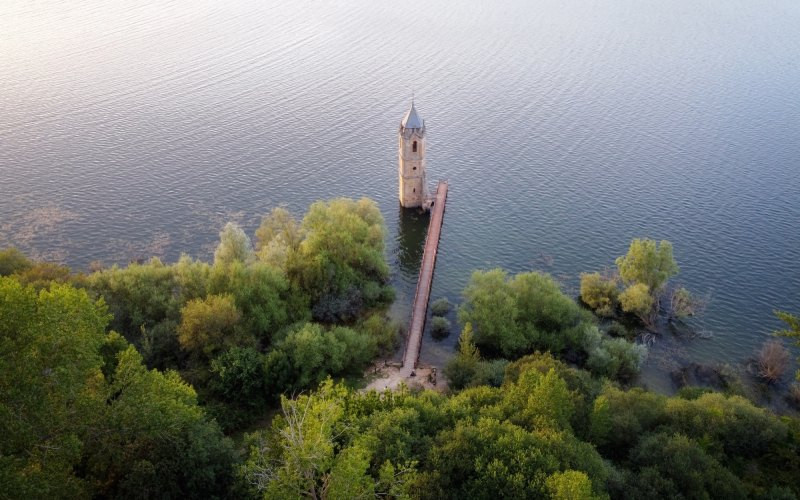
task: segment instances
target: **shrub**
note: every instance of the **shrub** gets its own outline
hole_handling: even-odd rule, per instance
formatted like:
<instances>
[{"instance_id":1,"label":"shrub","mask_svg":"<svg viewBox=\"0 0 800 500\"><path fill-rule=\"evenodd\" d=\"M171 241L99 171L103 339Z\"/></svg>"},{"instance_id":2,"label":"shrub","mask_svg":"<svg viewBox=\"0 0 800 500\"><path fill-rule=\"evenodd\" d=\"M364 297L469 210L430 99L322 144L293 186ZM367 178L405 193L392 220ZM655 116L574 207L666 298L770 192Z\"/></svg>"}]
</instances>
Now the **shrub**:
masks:
<instances>
[{"instance_id":1,"label":"shrub","mask_svg":"<svg viewBox=\"0 0 800 500\"><path fill-rule=\"evenodd\" d=\"M435 301L431 304L431 311L434 316L443 316L450 312L452 305L446 297L444 297Z\"/></svg>"},{"instance_id":2,"label":"shrub","mask_svg":"<svg viewBox=\"0 0 800 500\"><path fill-rule=\"evenodd\" d=\"M0 276L7 276L28 269L34 265L21 251L13 247L9 247L0 251Z\"/></svg>"},{"instance_id":3,"label":"shrub","mask_svg":"<svg viewBox=\"0 0 800 500\"><path fill-rule=\"evenodd\" d=\"M679 269L674 259L671 243L663 240L657 244L654 240L644 239L634 239L631 243L627 254L616 259L616 263L621 277L627 285L640 284L646 285L651 292L657 293L667 281L671 277L677 274Z\"/></svg>"},{"instance_id":4,"label":"shrub","mask_svg":"<svg viewBox=\"0 0 800 500\"><path fill-rule=\"evenodd\" d=\"M777 382L782 376L789 364L789 353L779 340L772 340L764 343L757 357L757 366L758 376L769 383Z\"/></svg>"},{"instance_id":5,"label":"shrub","mask_svg":"<svg viewBox=\"0 0 800 500\"><path fill-rule=\"evenodd\" d=\"M493 387L500 387L504 381L505 371L510 361L503 359L497 359L489 361L480 361L477 365L473 378L469 384L471 386L487 385Z\"/></svg>"},{"instance_id":6,"label":"shrub","mask_svg":"<svg viewBox=\"0 0 800 500\"><path fill-rule=\"evenodd\" d=\"M590 313L582 309L569 297L562 292L558 283L549 275L531 272L518 274L510 279L505 271L496 269L489 271L476 271L464 291L464 304L459 310L459 320L464 323L471 322L475 327L475 343L488 354L499 354L508 358L516 358L535 349L559 352L569 347L567 331L591 317Z\"/></svg>"},{"instance_id":7,"label":"shrub","mask_svg":"<svg viewBox=\"0 0 800 500\"><path fill-rule=\"evenodd\" d=\"M445 318L437 316L433 316L432 321L431 332L433 337L439 339L443 338L449 335L451 327L451 324L449 320Z\"/></svg>"},{"instance_id":8,"label":"shrub","mask_svg":"<svg viewBox=\"0 0 800 500\"><path fill-rule=\"evenodd\" d=\"M613 337L621 337L630 340L635 336L635 332L629 330L626 326L621 323L614 321L607 327L606 332L609 335Z\"/></svg>"},{"instance_id":9,"label":"shrub","mask_svg":"<svg viewBox=\"0 0 800 500\"><path fill-rule=\"evenodd\" d=\"M592 309L600 316L613 316L617 305L619 292L618 292L616 279L603 277L598 273L582 273L580 281L580 296L582 301Z\"/></svg>"},{"instance_id":10,"label":"shrub","mask_svg":"<svg viewBox=\"0 0 800 500\"><path fill-rule=\"evenodd\" d=\"M380 314L376 313L371 315L359 325L358 330L367 334L374 343L376 347L377 354L384 357L391 356L399 346L401 341L400 331L402 327L395 321L391 321Z\"/></svg>"},{"instance_id":11,"label":"shrub","mask_svg":"<svg viewBox=\"0 0 800 500\"><path fill-rule=\"evenodd\" d=\"M647 325L652 325L652 314L654 307L655 301L650 293L650 289L646 284L637 283L627 288L620 294L619 298L623 311L636 315L640 319Z\"/></svg>"},{"instance_id":12,"label":"shrub","mask_svg":"<svg viewBox=\"0 0 800 500\"><path fill-rule=\"evenodd\" d=\"M596 327L590 327L585 330L584 348L588 354L587 367L594 374L625 381L629 380L636 376L647 355L647 350L645 346L631 343L621 338L610 338L601 334Z\"/></svg>"}]
</instances>

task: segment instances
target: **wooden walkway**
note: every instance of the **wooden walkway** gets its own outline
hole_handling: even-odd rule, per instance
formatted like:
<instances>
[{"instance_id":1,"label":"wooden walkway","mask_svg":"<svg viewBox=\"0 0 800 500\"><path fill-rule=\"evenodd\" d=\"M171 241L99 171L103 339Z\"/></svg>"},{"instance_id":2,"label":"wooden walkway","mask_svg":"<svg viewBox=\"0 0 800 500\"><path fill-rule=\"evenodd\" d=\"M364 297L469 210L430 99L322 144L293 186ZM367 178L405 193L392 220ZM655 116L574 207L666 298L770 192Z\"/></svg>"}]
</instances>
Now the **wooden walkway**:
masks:
<instances>
[{"instance_id":1,"label":"wooden walkway","mask_svg":"<svg viewBox=\"0 0 800 500\"><path fill-rule=\"evenodd\" d=\"M403 366L399 374L404 378L408 378L416 367L419 357L431 288L446 201L448 189L448 181L439 181L435 198L431 213L429 225L424 247L424 251L414 301L412 307L412 312L403 360Z\"/></svg>"}]
</instances>

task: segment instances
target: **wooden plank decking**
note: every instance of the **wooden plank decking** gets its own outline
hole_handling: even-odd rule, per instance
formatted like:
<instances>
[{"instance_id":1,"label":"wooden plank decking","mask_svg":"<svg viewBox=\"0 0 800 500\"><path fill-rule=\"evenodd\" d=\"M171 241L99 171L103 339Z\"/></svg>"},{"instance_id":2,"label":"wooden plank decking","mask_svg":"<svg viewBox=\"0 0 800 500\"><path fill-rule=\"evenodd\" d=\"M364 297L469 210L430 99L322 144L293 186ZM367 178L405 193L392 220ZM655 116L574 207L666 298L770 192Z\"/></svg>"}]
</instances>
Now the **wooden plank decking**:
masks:
<instances>
[{"instance_id":1,"label":"wooden plank decking","mask_svg":"<svg viewBox=\"0 0 800 500\"><path fill-rule=\"evenodd\" d=\"M447 195L448 189L448 181L439 181L430 219L429 226L425 242L423 255L412 311L401 373L402 378L408 378L416 367L419 357L431 288Z\"/></svg>"}]
</instances>

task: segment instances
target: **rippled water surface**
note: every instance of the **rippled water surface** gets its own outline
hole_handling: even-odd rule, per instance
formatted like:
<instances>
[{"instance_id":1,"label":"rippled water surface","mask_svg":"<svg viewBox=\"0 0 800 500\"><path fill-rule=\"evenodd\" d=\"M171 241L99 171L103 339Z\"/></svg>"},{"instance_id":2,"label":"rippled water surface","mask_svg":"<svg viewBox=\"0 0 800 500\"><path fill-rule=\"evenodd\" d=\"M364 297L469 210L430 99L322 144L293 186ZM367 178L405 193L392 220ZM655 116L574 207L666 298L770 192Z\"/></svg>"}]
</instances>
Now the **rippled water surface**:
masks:
<instances>
[{"instance_id":1,"label":"rippled water surface","mask_svg":"<svg viewBox=\"0 0 800 500\"><path fill-rule=\"evenodd\" d=\"M775 307L800 312L800 3L793 0L762 2L737 0L646 2L639 0L328 2L94 0L5 0L0 3L0 246L14 244L38 257L61 260L80 269L95 259L108 263L155 255L174 261L182 251L208 258L223 222L236 219L253 231L261 215L280 203L301 214L317 198L369 196L379 201L390 231L388 246L399 291L396 312L405 318L413 293L426 219L400 211L396 199L396 128L414 90L428 129L428 178L449 178L451 185L433 295L457 298L472 269L501 266L512 271L542 269L559 277L574 293L579 272L608 267L636 236L671 239L681 268L680 281L713 299L704 318L695 325L714 336L677 345L679 358L743 361L778 324L771 312ZM451 350L455 335L440 344L426 339L422 360L438 362Z\"/></svg>"}]
</instances>

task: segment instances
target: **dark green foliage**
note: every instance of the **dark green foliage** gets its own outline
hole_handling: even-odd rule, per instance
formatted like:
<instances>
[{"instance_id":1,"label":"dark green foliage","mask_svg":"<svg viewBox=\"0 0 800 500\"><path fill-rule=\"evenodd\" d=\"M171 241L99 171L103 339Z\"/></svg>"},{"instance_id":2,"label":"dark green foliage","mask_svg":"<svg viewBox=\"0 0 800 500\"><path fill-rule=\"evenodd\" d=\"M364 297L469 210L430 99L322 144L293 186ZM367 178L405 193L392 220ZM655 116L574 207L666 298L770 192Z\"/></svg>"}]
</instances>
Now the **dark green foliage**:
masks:
<instances>
[{"instance_id":1,"label":"dark green foliage","mask_svg":"<svg viewBox=\"0 0 800 500\"><path fill-rule=\"evenodd\" d=\"M452 308L452 305L446 297L443 297L433 302L430 307L432 315L437 316L444 316L449 313Z\"/></svg>"},{"instance_id":2,"label":"dark green foliage","mask_svg":"<svg viewBox=\"0 0 800 500\"><path fill-rule=\"evenodd\" d=\"M747 497L745 488L738 478L705 452L698 443L681 434L656 433L643 438L631 452L630 460L635 468L632 491L627 492L633 497L668 498L702 498L743 499Z\"/></svg>"},{"instance_id":3,"label":"dark green foliage","mask_svg":"<svg viewBox=\"0 0 800 500\"><path fill-rule=\"evenodd\" d=\"M27 270L33 266L33 262L26 257L21 251L13 247L10 247L5 249L0 250L0 277L12 275L12 274Z\"/></svg>"},{"instance_id":4,"label":"dark green foliage","mask_svg":"<svg viewBox=\"0 0 800 500\"><path fill-rule=\"evenodd\" d=\"M102 407L102 361L99 351L109 317L103 304L93 302L86 293L64 285L54 285L51 290L35 291L33 287L21 285L15 278L0 278L0 475L5 481L1 491L12 498L37 498L85 496L90 484L72 472L82 459L82 445L89 435Z\"/></svg>"},{"instance_id":5,"label":"dark green foliage","mask_svg":"<svg viewBox=\"0 0 800 500\"><path fill-rule=\"evenodd\" d=\"M241 423L257 416L265 410L270 399L266 385L266 376L263 356L253 348L234 347L212 360L211 365L211 378L208 383L210 393L216 400L225 403L217 406L217 411L224 414L217 419L225 429L235 428Z\"/></svg>"},{"instance_id":6,"label":"dark green foliage","mask_svg":"<svg viewBox=\"0 0 800 500\"><path fill-rule=\"evenodd\" d=\"M437 339L441 339L447 337L450 333L451 328L451 324L449 320L443 317L438 316L434 316L431 321L431 333L433 337Z\"/></svg>"},{"instance_id":7,"label":"dark green foliage","mask_svg":"<svg viewBox=\"0 0 800 500\"><path fill-rule=\"evenodd\" d=\"M194 391L174 372L147 371L138 352L117 334L104 334L109 318L104 303L92 301L85 292L66 285L54 285L37 293L32 286L23 287L16 279L0 278L0 477L3 481L3 494L13 498L136 497L158 496L164 498L207 497L222 496L231 484L234 455L230 444L197 404Z\"/></svg>"},{"instance_id":8,"label":"dark green foliage","mask_svg":"<svg viewBox=\"0 0 800 500\"><path fill-rule=\"evenodd\" d=\"M224 438L216 424L207 421L201 408L197 406L195 392L174 372L148 371L142 364L142 359L132 346L119 355L119 364L106 393L106 406L97 436L90 442L86 468L92 476L102 479L99 494L113 498L148 497L157 496L165 498L206 497L221 497L232 483L234 454L230 441Z\"/></svg>"}]
</instances>

